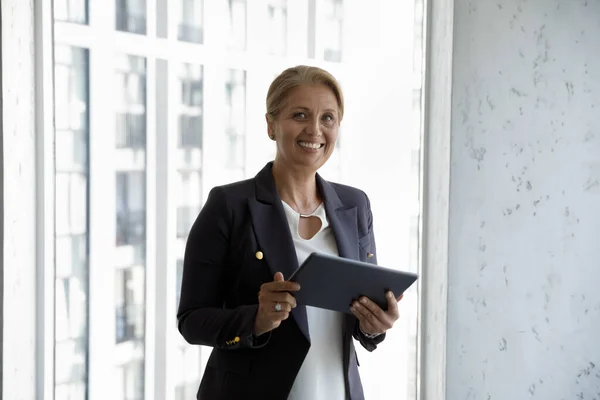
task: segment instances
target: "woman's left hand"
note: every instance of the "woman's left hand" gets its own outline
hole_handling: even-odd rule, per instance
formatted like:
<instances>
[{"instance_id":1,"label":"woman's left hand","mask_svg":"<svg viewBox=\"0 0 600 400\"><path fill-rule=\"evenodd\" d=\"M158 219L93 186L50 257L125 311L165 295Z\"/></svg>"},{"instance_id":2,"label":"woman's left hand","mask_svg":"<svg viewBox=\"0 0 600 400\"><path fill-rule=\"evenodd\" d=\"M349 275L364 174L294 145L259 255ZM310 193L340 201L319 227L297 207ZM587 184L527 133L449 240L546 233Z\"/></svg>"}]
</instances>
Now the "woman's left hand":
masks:
<instances>
[{"instance_id":1,"label":"woman's left hand","mask_svg":"<svg viewBox=\"0 0 600 400\"><path fill-rule=\"evenodd\" d=\"M351 307L351 311L358 319L360 323L360 327L363 332L370 335L376 335L385 333L390 329L399 317L398 302L402 299L403 295L399 296L397 300L392 292L388 291L386 294L388 304L387 311L383 311L376 303L365 297L361 297L358 301L354 301Z\"/></svg>"}]
</instances>

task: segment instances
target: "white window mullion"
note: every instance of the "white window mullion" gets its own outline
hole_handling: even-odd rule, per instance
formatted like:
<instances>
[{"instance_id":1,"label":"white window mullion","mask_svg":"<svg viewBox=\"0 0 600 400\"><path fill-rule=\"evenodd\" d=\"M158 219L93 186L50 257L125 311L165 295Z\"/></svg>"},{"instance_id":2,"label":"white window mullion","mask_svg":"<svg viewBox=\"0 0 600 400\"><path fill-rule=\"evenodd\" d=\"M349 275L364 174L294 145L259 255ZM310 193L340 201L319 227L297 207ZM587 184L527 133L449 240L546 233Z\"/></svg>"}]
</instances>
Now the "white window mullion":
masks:
<instances>
[{"instance_id":1,"label":"white window mullion","mask_svg":"<svg viewBox=\"0 0 600 400\"><path fill-rule=\"evenodd\" d=\"M156 253L157 249L156 234L157 213L156 200L156 171L157 165L156 153L157 149L156 144L156 118L157 114L156 99L156 87L157 79L155 58L147 58L146 109L147 130L146 135L146 242L146 255L145 264L146 278L145 311L145 400L154 400L155 360L155 341L156 311ZM164 243L158 243L160 247Z\"/></svg>"},{"instance_id":2,"label":"white window mullion","mask_svg":"<svg viewBox=\"0 0 600 400\"><path fill-rule=\"evenodd\" d=\"M149 39L154 40L157 36L157 0L146 0L146 16L147 14L146 22L147 20L146 26L147 32L146 30L146 35Z\"/></svg>"},{"instance_id":3,"label":"white window mullion","mask_svg":"<svg viewBox=\"0 0 600 400\"><path fill-rule=\"evenodd\" d=\"M163 252L164 262L161 266L163 302L162 300L162 317L166 323L162 324L161 329L164 336L165 359L163 367L157 365L157 370L164 371L165 382L164 386L166 391L164 395L164 400L173 400L175 395L176 379L174 372L178 361L176 345L180 339L176 326L176 289L177 259L183 256L176 245L176 230L177 218L176 207L177 203L176 194L176 188L177 172L175 168L175 163L177 139L177 106L179 102L177 95L179 91L175 90L177 83L177 61L171 57L168 62L164 60L164 69L161 73L165 83L160 85L161 91L157 93L165 110L162 115L164 126L158 137L163 151L161 158L161 183L166 190L162 190L162 209L159 214L164 217L161 228L161 240L166 246Z\"/></svg>"},{"instance_id":4,"label":"white window mullion","mask_svg":"<svg viewBox=\"0 0 600 400\"><path fill-rule=\"evenodd\" d=\"M168 213L168 196L171 190L165 190L168 186L168 170L167 165L170 160L168 146L169 131L167 117L169 110L167 70L167 60L158 59L156 66L156 109L161 110L156 116L156 188L155 192L156 200L156 256L155 297L162 300L156 302L155 307L156 321L169 321L167 299L167 282L171 264L168 255L169 242L168 230L170 219ZM168 387L167 383L168 377L167 359L168 355L167 324L163 323L157 323L154 328L155 332L155 369L154 398L167 399Z\"/></svg>"},{"instance_id":5,"label":"white window mullion","mask_svg":"<svg viewBox=\"0 0 600 400\"><path fill-rule=\"evenodd\" d=\"M36 332L36 344L38 348L36 363L36 397L50 400L54 399L54 380L55 312L54 308L55 284L54 242L55 226L55 186L54 140L55 136L53 121L54 109L53 89L54 85L53 51L54 47L52 32L53 16L52 3L35 0L35 61L36 75L35 79L36 119L36 151L37 155L36 176L36 185L38 192L36 196L37 220L36 234L37 238L36 259L37 278L36 321L38 325Z\"/></svg>"},{"instance_id":6,"label":"white window mullion","mask_svg":"<svg viewBox=\"0 0 600 400\"><path fill-rule=\"evenodd\" d=\"M114 163L106 161L115 159L115 123L114 100L115 80L112 44L106 39L111 36L115 23L115 1L90 1L90 35L95 38L89 51L90 148L90 156L89 237L90 248L89 263L89 330L89 400L102 400L115 397L123 389L115 386L115 369L115 284L116 202L116 172Z\"/></svg>"},{"instance_id":7,"label":"white window mullion","mask_svg":"<svg viewBox=\"0 0 600 400\"><path fill-rule=\"evenodd\" d=\"M155 0L158 1L160 11L161 10L166 10L167 16L166 20L167 24L166 29L167 34L167 38L170 42L174 42L178 36L178 24L180 19L181 11L181 0ZM163 16L162 18L163 22L165 19Z\"/></svg>"}]
</instances>

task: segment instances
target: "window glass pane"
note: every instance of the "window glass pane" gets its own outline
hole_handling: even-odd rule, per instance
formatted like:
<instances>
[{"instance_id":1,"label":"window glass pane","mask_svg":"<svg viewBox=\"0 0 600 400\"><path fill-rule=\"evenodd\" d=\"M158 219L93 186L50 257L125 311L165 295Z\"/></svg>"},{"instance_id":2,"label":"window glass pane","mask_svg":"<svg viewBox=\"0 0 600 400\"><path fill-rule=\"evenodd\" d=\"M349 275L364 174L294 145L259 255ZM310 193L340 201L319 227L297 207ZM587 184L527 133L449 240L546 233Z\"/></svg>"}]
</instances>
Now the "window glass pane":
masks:
<instances>
[{"instance_id":1,"label":"window glass pane","mask_svg":"<svg viewBox=\"0 0 600 400\"><path fill-rule=\"evenodd\" d=\"M145 35L147 31L147 7L146 0L116 0L116 30L126 32L141 34Z\"/></svg>"},{"instance_id":2,"label":"window glass pane","mask_svg":"<svg viewBox=\"0 0 600 400\"><path fill-rule=\"evenodd\" d=\"M179 199L180 199L177 211L177 236L183 238L187 237L190 229L199 212L201 200L200 201L201 189L201 171L195 171L185 172L181 171L179 175L180 176L177 194Z\"/></svg>"},{"instance_id":3,"label":"window glass pane","mask_svg":"<svg viewBox=\"0 0 600 400\"><path fill-rule=\"evenodd\" d=\"M88 341L88 299L89 295L88 274L88 187L89 183L88 152L89 137L88 124L89 115L88 98L88 53L85 49L56 45L55 50L55 172L55 311L55 389L57 397L61 396L73 400L86 400Z\"/></svg>"},{"instance_id":4,"label":"window glass pane","mask_svg":"<svg viewBox=\"0 0 600 400\"><path fill-rule=\"evenodd\" d=\"M144 396L144 367L146 283L146 134L146 59L141 57L122 55L116 58L116 80L121 92L116 94L116 158L118 162L116 174L116 226L115 319L116 365L118 377L118 398L126 400L142 400Z\"/></svg>"},{"instance_id":5,"label":"window glass pane","mask_svg":"<svg viewBox=\"0 0 600 400\"><path fill-rule=\"evenodd\" d=\"M324 58L326 61L339 62L341 61L342 53L342 42L343 8L343 0L324 0L323 4L324 10L325 20L323 28L323 34L321 38L324 42Z\"/></svg>"},{"instance_id":6,"label":"window glass pane","mask_svg":"<svg viewBox=\"0 0 600 400\"><path fill-rule=\"evenodd\" d=\"M88 24L88 0L54 0L54 19L57 21L62 21L81 24Z\"/></svg>"},{"instance_id":7,"label":"window glass pane","mask_svg":"<svg viewBox=\"0 0 600 400\"><path fill-rule=\"evenodd\" d=\"M204 13L203 6L204 8L203 0L179 0L181 5L178 26L178 39L184 41L199 43L203 43L204 39Z\"/></svg>"},{"instance_id":8,"label":"window glass pane","mask_svg":"<svg viewBox=\"0 0 600 400\"><path fill-rule=\"evenodd\" d=\"M246 146L245 139L246 87L246 75L245 71L237 70L228 70L225 83L225 132L228 143L228 148L226 156L228 169L242 169L246 166L245 153Z\"/></svg>"},{"instance_id":9,"label":"window glass pane","mask_svg":"<svg viewBox=\"0 0 600 400\"><path fill-rule=\"evenodd\" d=\"M227 3L228 40L227 45L228 48L238 50L246 50L247 20L247 7L246 0L225 0Z\"/></svg>"},{"instance_id":10,"label":"window glass pane","mask_svg":"<svg viewBox=\"0 0 600 400\"><path fill-rule=\"evenodd\" d=\"M203 148L203 66L184 63L180 67L179 78L181 93L179 111L179 125L178 156L176 162L177 171L176 192L174 197L176 201L176 238L179 249L184 247L190 230L200 210L202 202L203 168L202 162ZM200 352L198 346L192 346L185 342L174 327L174 334L178 339L175 344L175 355L173 376L175 377L174 399L182 399L195 398L201 376L200 369ZM183 261L180 257L176 262L176 277L175 281L176 305L179 303L183 265Z\"/></svg>"},{"instance_id":11,"label":"window glass pane","mask_svg":"<svg viewBox=\"0 0 600 400\"><path fill-rule=\"evenodd\" d=\"M274 55L285 55L287 47L287 0L269 0L267 8L268 14L269 27L268 29L269 33L268 37L270 42L269 45L269 52Z\"/></svg>"},{"instance_id":12,"label":"window glass pane","mask_svg":"<svg viewBox=\"0 0 600 400\"><path fill-rule=\"evenodd\" d=\"M146 144L146 66L144 58L132 56L124 56L118 58L116 87L121 88L121 92L116 95L117 110L116 111L116 146L120 149L134 149L143 155Z\"/></svg>"},{"instance_id":13,"label":"window glass pane","mask_svg":"<svg viewBox=\"0 0 600 400\"><path fill-rule=\"evenodd\" d=\"M181 104L179 110L179 130L178 147L181 149L202 149L203 127L203 114L202 110L203 92L203 67L189 64L183 64L179 76L181 95Z\"/></svg>"}]
</instances>

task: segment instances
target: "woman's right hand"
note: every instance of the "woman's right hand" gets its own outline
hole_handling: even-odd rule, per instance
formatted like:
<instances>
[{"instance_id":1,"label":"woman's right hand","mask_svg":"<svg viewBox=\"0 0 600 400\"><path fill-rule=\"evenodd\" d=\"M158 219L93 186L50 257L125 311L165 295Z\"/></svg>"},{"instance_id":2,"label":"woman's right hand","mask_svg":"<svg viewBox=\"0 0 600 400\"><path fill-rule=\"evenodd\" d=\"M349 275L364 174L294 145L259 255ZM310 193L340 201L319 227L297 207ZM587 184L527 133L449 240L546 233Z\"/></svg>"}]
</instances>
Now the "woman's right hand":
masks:
<instances>
[{"instance_id":1,"label":"woman's right hand","mask_svg":"<svg viewBox=\"0 0 600 400\"><path fill-rule=\"evenodd\" d=\"M295 292L301 289L298 283L284 281L283 274L279 272L275 274L273 282L269 282L262 285L259 294L259 308L255 319L254 330L255 335L258 336L271 331L280 326L281 322L289 317L291 310L296 307L296 301L294 297L290 292Z\"/></svg>"}]
</instances>

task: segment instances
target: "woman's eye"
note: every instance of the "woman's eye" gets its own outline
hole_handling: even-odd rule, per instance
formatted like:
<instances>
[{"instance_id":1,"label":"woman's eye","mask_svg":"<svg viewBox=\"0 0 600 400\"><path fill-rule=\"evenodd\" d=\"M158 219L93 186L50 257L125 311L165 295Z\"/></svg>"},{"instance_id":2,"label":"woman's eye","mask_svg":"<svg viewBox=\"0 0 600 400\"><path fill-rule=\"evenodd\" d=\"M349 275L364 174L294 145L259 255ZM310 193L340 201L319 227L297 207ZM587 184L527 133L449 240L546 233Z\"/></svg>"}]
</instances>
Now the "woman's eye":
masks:
<instances>
[{"instance_id":1,"label":"woman's eye","mask_svg":"<svg viewBox=\"0 0 600 400\"><path fill-rule=\"evenodd\" d=\"M332 115L325 115L323 118L324 120L328 122L332 122L334 119Z\"/></svg>"},{"instance_id":2,"label":"woman's eye","mask_svg":"<svg viewBox=\"0 0 600 400\"><path fill-rule=\"evenodd\" d=\"M294 114L294 118L302 118L300 119L306 118L306 114L302 112L301 112Z\"/></svg>"}]
</instances>

